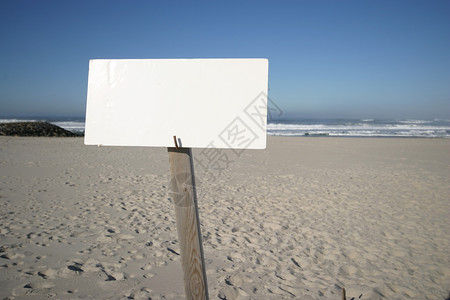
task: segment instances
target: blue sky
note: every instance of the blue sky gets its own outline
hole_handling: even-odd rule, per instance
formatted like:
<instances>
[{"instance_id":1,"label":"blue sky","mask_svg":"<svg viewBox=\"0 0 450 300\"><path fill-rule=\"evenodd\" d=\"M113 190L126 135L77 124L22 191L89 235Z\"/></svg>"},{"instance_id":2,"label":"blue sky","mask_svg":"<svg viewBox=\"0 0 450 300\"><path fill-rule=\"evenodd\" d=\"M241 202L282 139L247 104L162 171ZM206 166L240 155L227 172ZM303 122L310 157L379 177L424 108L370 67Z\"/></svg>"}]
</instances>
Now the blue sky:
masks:
<instances>
[{"instance_id":1,"label":"blue sky","mask_svg":"<svg viewBox=\"0 0 450 300\"><path fill-rule=\"evenodd\" d=\"M193 1L58 1L40 1L2 0L0 6L0 116L84 116L85 112L89 58L269 58L269 97L283 109L285 117L382 118L450 118L450 1L401 0L387 1Z\"/></svg>"}]
</instances>

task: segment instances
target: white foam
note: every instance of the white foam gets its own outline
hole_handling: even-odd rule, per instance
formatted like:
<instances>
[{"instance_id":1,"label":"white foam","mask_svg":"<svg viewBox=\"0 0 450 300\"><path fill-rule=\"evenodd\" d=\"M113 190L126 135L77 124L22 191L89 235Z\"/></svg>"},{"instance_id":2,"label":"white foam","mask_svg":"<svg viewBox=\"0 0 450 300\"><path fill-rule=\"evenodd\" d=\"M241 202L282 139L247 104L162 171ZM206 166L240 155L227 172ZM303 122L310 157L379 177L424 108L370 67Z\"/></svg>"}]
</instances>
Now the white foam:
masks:
<instances>
[{"instance_id":1,"label":"white foam","mask_svg":"<svg viewBox=\"0 0 450 300\"><path fill-rule=\"evenodd\" d=\"M371 123L357 123L345 122L341 124L290 124L274 123L268 124L268 135L288 136L315 135L340 136L356 136L379 137L441 137L450 138L450 126L431 125L432 121L424 121L414 120L414 122L410 120L407 124L406 121L401 122Z\"/></svg>"},{"instance_id":2,"label":"white foam","mask_svg":"<svg viewBox=\"0 0 450 300\"><path fill-rule=\"evenodd\" d=\"M399 123L410 124L425 124L432 123L432 121L426 120L400 120Z\"/></svg>"},{"instance_id":3,"label":"white foam","mask_svg":"<svg viewBox=\"0 0 450 300\"><path fill-rule=\"evenodd\" d=\"M78 121L66 121L62 122L50 122L53 124L67 130L74 132L84 132L85 126L85 122L80 122L82 121L76 122Z\"/></svg>"},{"instance_id":4,"label":"white foam","mask_svg":"<svg viewBox=\"0 0 450 300\"><path fill-rule=\"evenodd\" d=\"M0 119L0 123L6 123L23 122L35 122L40 120L21 119Z\"/></svg>"}]
</instances>

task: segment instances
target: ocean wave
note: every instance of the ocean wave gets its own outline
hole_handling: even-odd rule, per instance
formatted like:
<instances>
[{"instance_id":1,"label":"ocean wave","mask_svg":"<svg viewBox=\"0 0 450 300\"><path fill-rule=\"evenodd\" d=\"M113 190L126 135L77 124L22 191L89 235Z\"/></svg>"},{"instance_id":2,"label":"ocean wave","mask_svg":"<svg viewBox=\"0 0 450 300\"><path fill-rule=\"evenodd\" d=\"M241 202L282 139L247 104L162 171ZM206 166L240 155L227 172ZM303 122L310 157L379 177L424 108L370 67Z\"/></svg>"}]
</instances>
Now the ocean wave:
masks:
<instances>
[{"instance_id":1,"label":"ocean wave","mask_svg":"<svg viewBox=\"0 0 450 300\"><path fill-rule=\"evenodd\" d=\"M84 133L85 127L85 122L77 121L65 121L61 122L49 122L55 125L65 129L72 132L80 133Z\"/></svg>"},{"instance_id":2,"label":"ocean wave","mask_svg":"<svg viewBox=\"0 0 450 300\"><path fill-rule=\"evenodd\" d=\"M43 120L27 119L0 119L0 123L7 123L24 122L34 122L41 121Z\"/></svg>"},{"instance_id":3,"label":"ocean wave","mask_svg":"<svg viewBox=\"0 0 450 300\"><path fill-rule=\"evenodd\" d=\"M421 137L444 138L450 138L450 120L434 119L436 120L395 120L360 119L356 120L312 120L280 121L267 124L267 131L268 135L277 136L325 136L348 137ZM2 118L0 123L46 121L75 133L84 133L85 127L85 121L81 119L70 119L68 118L45 120L37 118Z\"/></svg>"},{"instance_id":4,"label":"ocean wave","mask_svg":"<svg viewBox=\"0 0 450 300\"><path fill-rule=\"evenodd\" d=\"M399 123L408 124L429 124L433 122L434 121L426 120L402 120L398 121Z\"/></svg>"},{"instance_id":5,"label":"ocean wave","mask_svg":"<svg viewBox=\"0 0 450 300\"><path fill-rule=\"evenodd\" d=\"M368 123L362 123L362 120L342 120L338 121L332 120L328 120L320 123L316 121L288 123L286 122L268 123L268 134L278 136L325 136L368 137L429 137L450 138L450 122L438 121L409 120L393 121L379 121L375 120Z\"/></svg>"}]
</instances>

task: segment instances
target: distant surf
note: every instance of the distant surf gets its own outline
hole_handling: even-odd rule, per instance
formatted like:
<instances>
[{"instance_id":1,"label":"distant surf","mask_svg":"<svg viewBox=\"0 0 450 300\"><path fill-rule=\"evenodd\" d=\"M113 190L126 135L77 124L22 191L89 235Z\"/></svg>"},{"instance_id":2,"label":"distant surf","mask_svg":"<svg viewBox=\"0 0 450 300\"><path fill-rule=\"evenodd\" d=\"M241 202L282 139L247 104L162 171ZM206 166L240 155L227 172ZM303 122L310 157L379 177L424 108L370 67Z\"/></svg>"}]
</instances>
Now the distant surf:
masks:
<instances>
[{"instance_id":1,"label":"distant surf","mask_svg":"<svg viewBox=\"0 0 450 300\"><path fill-rule=\"evenodd\" d=\"M410 119L390 120L368 119L299 119L297 120L275 120L269 121L267 128L268 135L275 136L319 136L342 137L407 137L446 138L450 138L450 120L440 119L428 120ZM85 120L82 118L2 118L0 123L19 122L45 121L53 124L75 133L83 134L85 129Z\"/></svg>"},{"instance_id":2,"label":"distant surf","mask_svg":"<svg viewBox=\"0 0 450 300\"><path fill-rule=\"evenodd\" d=\"M450 138L450 120L435 119L433 120L415 120L411 119L397 120L358 119L356 120L340 119L313 119L309 120L287 120L273 121L268 124L268 134L275 136L323 136L346 137L416 137L439 138Z\"/></svg>"}]
</instances>

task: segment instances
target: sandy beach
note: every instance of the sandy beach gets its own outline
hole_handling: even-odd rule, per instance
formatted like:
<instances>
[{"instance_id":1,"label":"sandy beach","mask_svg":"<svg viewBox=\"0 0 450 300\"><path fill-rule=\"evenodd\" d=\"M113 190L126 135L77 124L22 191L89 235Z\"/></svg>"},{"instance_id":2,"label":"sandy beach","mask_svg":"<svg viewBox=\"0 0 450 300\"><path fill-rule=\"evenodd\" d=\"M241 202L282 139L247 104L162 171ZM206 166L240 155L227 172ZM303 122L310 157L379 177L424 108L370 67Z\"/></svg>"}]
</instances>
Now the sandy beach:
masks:
<instances>
[{"instance_id":1,"label":"sandy beach","mask_svg":"<svg viewBox=\"0 0 450 300\"><path fill-rule=\"evenodd\" d=\"M242 151L194 149L199 208L210 299L341 299L342 288L346 289L348 299L448 299L450 291L450 139L338 138L301 138L269 137L267 149ZM133 148L84 146L82 138L0 137L0 299L184 299L184 291L174 210L169 191L169 167L167 150L162 148Z\"/></svg>"}]
</instances>

